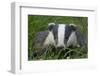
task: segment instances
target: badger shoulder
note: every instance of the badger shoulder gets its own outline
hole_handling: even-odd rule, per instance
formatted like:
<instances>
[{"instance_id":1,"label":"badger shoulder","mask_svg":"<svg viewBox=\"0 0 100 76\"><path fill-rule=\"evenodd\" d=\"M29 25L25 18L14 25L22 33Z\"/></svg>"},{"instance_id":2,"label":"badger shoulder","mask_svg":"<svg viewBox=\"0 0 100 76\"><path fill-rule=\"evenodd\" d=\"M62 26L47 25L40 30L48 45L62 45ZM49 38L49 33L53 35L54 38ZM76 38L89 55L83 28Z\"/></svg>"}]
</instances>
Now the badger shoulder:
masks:
<instances>
[{"instance_id":1,"label":"badger shoulder","mask_svg":"<svg viewBox=\"0 0 100 76\"><path fill-rule=\"evenodd\" d=\"M35 36L35 37L33 41L35 49L36 48L45 48L50 45L54 45L54 37L51 31L40 31L42 32L38 32Z\"/></svg>"},{"instance_id":2,"label":"badger shoulder","mask_svg":"<svg viewBox=\"0 0 100 76\"><path fill-rule=\"evenodd\" d=\"M35 38L33 38L33 42L35 45L38 44L41 46L41 44L42 46L44 42L49 33L49 31L40 31L42 32L37 32L35 36Z\"/></svg>"}]
</instances>

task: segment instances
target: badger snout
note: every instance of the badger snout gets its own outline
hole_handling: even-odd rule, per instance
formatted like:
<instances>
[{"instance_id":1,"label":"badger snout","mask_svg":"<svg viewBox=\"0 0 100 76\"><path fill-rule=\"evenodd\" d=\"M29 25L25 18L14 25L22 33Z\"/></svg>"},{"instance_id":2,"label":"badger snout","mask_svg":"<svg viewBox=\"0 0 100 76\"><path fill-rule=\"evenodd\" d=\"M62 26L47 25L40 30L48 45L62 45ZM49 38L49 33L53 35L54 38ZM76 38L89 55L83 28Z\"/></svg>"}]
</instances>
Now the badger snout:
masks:
<instances>
[{"instance_id":1,"label":"badger snout","mask_svg":"<svg viewBox=\"0 0 100 76\"><path fill-rule=\"evenodd\" d=\"M64 46L60 46L56 48L59 50L63 50L64 48Z\"/></svg>"},{"instance_id":2,"label":"badger snout","mask_svg":"<svg viewBox=\"0 0 100 76\"><path fill-rule=\"evenodd\" d=\"M65 48L65 44L63 43L58 43L56 46L57 50L64 50Z\"/></svg>"}]
</instances>

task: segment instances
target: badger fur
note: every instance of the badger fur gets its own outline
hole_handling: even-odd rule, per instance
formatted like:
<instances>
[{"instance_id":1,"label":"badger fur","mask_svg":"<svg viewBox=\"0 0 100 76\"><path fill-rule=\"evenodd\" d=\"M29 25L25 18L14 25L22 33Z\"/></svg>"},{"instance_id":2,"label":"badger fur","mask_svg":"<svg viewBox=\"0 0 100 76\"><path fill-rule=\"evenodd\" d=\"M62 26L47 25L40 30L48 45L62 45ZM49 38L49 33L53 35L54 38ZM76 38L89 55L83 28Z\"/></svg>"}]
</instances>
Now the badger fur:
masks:
<instances>
[{"instance_id":1,"label":"badger fur","mask_svg":"<svg viewBox=\"0 0 100 76\"><path fill-rule=\"evenodd\" d=\"M34 46L33 46L35 51L34 54L36 53L40 54L44 52L46 48L47 49L49 46L50 45L51 45L58 49L59 50L63 50L71 46L74 47L80 47L84 45L85 45L85 41L83 36L78 28L75 24L61 24L53 23L49 23L48 26L48 31L42 31L37 33L34 40Z\"/></svg>"}]
</instances>

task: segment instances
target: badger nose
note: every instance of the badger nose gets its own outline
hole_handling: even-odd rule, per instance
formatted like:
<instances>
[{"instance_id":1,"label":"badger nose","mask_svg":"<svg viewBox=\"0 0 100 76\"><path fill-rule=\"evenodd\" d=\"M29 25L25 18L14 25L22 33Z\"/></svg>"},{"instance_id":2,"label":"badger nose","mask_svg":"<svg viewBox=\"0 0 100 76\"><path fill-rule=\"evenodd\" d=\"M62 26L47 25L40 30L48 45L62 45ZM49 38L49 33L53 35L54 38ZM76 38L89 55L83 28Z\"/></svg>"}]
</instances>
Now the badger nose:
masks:
<instances>
[{"instance_id":1,"label":"badger nose","mask_svg":"<svg viewBox=\"0 0 100 76\"><path fill-rule=\"evenodd\" d=\"M58 50L61 50L65 47L62 46L57 47Z\"/></svg>"}]
</instances>

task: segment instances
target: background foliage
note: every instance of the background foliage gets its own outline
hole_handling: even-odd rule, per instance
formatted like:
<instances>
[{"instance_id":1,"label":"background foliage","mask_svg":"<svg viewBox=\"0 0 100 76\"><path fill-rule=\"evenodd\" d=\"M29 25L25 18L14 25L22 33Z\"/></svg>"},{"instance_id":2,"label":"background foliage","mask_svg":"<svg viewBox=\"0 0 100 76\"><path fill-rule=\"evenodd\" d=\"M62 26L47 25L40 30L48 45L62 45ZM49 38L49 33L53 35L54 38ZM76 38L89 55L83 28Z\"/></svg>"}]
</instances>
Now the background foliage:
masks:
<instances>
[{"instance_id":1,"label":"background foliage","mask_svg":"<svg viewBox=\"0 0 100 76\"><path fill-rule=\"evenodd\" d=\"M88 18L86 17L79 17L63 16L51 16L35 15L28 15L28 59L30 60L45 59L74 59L78 58L76 59L83 58L87 58L87 51L88 53L87 47L83 48L68 48L64 51L61 52L61 51L58 52L57 50L56 52L54 48L46 50L41 56L33 57L33 54L34 50L32 50L33 45L32 47L32 45L33 39L36 33L40 31L44 31L47 30L48 26L48 23L54 22L68 24L72 23L77 25L81 28L81 32L87 35L88 27L87 28L88 24Z\"/></svg>"}]
</instances>

